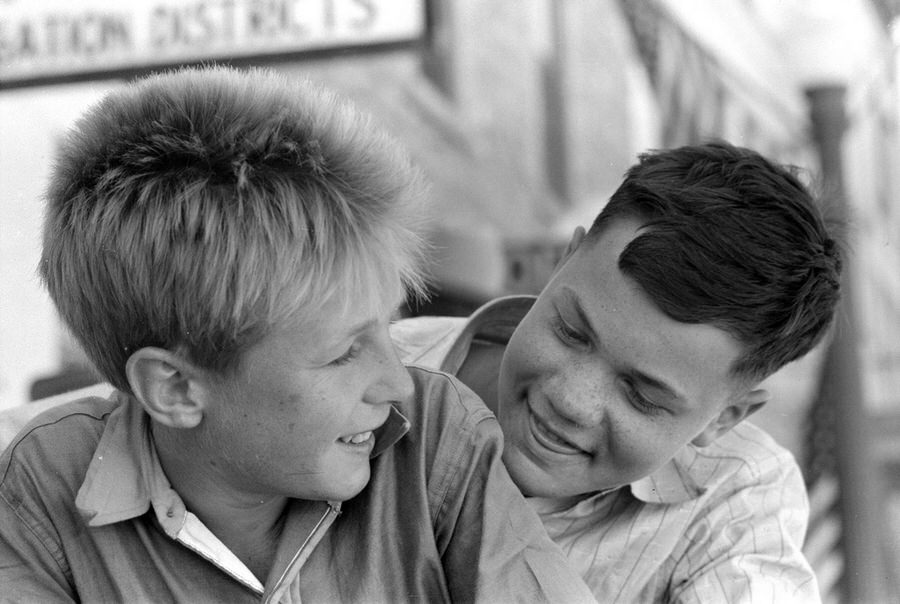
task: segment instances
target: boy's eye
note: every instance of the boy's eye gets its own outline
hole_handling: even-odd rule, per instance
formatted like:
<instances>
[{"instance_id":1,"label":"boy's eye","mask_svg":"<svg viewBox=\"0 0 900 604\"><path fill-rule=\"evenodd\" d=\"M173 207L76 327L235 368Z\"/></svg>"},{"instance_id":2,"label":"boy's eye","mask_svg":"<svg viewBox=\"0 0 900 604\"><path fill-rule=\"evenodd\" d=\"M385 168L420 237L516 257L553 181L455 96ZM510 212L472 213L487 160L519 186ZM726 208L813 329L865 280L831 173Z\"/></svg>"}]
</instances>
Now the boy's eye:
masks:
<instances>
[{"instance_id":1,"label":"boy's eye","mask_svg":"<svg viewBox=\"0 0 900 604\"><path fill-rule=\"evenodd\" d=\"M590 340L588 336L572 326L568 323L560 316L557 315L555 322L555 330L564 341L582 346L590 344Z\"/></svg>"},{"instance_id":2,"label":"boy's eye","mask_svg":"<svg viewBox=\"0 0 900 604\"><path fill-rule=\"evenodd\" d=\"M330 365L337 366L343 365L348 363L352 360L358 355L360 346L358 342L354 342L348 349L346 352L337 358L330 362Z\"/></svg>"},{"instance_id":3,"label":"boy's eye","mask_svg":"<svg viewBox=\"0 0 900 604\"><path fill-rule=\"evenodd\" d=\"M654 403L642 394L636 387L632 380L626 379L625 384L626 395L633 406L640 412L650 415L654 415L663 412L664 408Z\"/></svg>"}]
</instances>

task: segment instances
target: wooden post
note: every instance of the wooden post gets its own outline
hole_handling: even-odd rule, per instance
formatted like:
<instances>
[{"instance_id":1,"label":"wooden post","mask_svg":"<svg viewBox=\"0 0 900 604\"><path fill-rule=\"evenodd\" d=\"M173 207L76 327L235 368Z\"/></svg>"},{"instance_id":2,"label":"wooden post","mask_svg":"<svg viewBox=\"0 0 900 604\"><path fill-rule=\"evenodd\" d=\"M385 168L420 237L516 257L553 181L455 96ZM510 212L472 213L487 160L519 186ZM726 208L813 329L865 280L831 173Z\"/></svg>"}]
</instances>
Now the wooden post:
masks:
<instances>
[{"instance_id":1,"label":"wooden post","mask_svg":"<svg viewBox=\"0 0 900 604\"><path fill-rule=\"evenodd\" d=\"M842 301L838 311L834 337L824 366L819 404L829 405L833 414L842 534L841 539L845 563L843 581L844 601L865 604L886 601L884 591L886 572L881 554L885 518L879 518L879 504L882 494L867 429L867 411L862 381L859 339L860 319L855 301L855 284L858 278L854 270L859 260L845 256L842 286ZM819 153L824 189L845 222L851 215L845 192L843 178L842 141L846 127L845 104L845 87L837 85L807 88L813 134Z\"/></svg>"}]
</instances>

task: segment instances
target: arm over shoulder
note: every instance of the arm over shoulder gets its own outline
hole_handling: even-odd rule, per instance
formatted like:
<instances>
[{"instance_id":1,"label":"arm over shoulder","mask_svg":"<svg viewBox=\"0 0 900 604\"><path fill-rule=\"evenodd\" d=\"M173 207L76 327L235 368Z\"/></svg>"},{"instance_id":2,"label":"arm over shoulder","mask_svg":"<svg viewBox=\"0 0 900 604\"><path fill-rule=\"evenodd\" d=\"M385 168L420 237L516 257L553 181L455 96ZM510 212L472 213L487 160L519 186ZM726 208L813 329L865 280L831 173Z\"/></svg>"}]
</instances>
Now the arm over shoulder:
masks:
<instances>
[{"instance_id":1,"label":"arm over shoulder","mask_svg":"<svg viewBox=\"0 0 900 604\"><path fill-rule=\"evenodd\" d=\"M502 463L502 434L497 420L476 395L460 382L444 374L428 370L413 370L425 375L426 384L422 403L433 409L426 421L431 437L439 440L428 485L436 536L453 601L508 602L595 602L591 592L576 571L569 565L563 552L547 535L540 520L514 484Z\"/></svg>"}]
</instances>

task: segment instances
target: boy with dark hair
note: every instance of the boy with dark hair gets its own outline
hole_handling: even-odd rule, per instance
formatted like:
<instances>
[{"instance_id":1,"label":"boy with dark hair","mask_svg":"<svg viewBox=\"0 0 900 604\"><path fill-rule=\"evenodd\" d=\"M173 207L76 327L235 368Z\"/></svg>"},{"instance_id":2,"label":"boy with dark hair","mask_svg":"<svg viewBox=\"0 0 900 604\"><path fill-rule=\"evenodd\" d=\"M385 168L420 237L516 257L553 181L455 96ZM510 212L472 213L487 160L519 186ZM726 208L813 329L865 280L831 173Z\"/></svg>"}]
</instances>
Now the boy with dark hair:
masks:
<instances>
[{"instance_id":1,"label":"boy with dark hair","mask_svg":"<svg viewBox=\"0 0 900 604\"><path fill-rule=\"evenodd\" d=\"M443 373L402 367L389 336L388 322L408 291L421 292L420 179L401 148L349 105L315 86L287 80L270 72L205 67L146 78L109 95L78 122L62 149L49 190L40 273L61 315L103 377L117 388L110 398L88 398L54 407L22 429L0 458L0 598L18 602L252 602L585 600L591 596L501 466L501 431L490 411L466 388Z\"/></svg>"},{"instance_id":2,"label":"boy with dark hair","mask_svg":"<svg viewBox=\"0 0 900 604\"><path fill-rule=\"evenodd\" d=\"M423 317L400 321L391 329L404 361L442 369L461 378L497 412L506 441L503 459L516 483L538 511L548 531L581 572L597 597L623 602L818 602L815 577L801 552L809 512L802 475L790 453L745 419L768 401L761 380L815 347L829 327L839 298L840 255L810 194L792 172L753 152L720 142L647 153L632 167L587 234L579 227L552 279L537 298L518 296L493 300L468 318Z\"/></svg>"}]
</instances>

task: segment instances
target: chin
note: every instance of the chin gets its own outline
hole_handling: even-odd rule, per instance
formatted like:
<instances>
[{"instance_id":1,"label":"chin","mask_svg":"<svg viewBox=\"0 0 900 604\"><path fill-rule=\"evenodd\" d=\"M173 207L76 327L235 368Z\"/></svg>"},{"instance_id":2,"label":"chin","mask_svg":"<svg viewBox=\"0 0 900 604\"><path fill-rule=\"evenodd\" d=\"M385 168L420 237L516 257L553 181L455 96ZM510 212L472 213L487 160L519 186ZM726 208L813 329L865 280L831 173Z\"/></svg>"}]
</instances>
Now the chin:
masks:
<instances>
[{"instance_id":1,"label":"chin","mask_svg":"<svg viewBox=\"0 0 900 604\"><path fill-rule=\"evenodd\" d=\"M513 481L524 496L550 497L555 495L552 488L552 479L526 459L520 451L507 449L503 456L503 461Z\"/></svg>"},{"instance_id":2,"label":"chin","mask_svg":"<svg viewBox=\"0 0 900 604\"><path fill-rule=\"evenodd\" d=\"M325 485L317 499L331 501L345 501L351 499L364 490L368 483L370 478L370 472L367 467L365 472L358 471L356 472L345 474L339 484L332 483Z\"/></svg>"}]
</instances>

